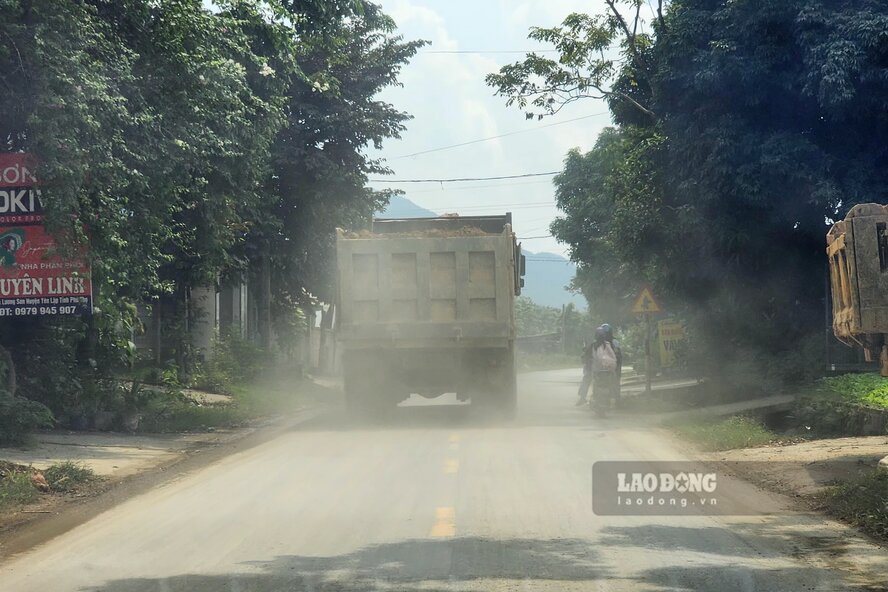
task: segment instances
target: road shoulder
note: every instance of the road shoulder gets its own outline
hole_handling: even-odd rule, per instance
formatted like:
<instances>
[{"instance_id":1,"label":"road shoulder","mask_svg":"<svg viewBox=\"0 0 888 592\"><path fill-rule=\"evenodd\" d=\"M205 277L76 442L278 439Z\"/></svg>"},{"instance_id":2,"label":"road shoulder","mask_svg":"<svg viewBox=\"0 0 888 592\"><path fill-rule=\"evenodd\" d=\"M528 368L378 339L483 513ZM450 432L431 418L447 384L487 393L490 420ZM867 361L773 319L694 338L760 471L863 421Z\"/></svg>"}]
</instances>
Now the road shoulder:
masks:
<instances>
[{"instance_id":1,"label":"road shoulder","mask_svg":"<svg viewBox=\"0 0 888 592\"><path fill-rule=\"evenodd\" d=\"M80 434L61 439L59 434L47 434L41 438L44 442L32 450L12 451L14 455L39 467L53 462L55 457L76 458L85 465L98 468L97 473L104 477L77 493L59 496L48 496L38 503L0 516L0 561L27 550L75 527L128 499L197 470L228 456L265 443L324 412L325 407L312 407L260 422L244 428L222 430L210 433L159 435ZM81 436L85 444L78 446L77 436Z\"/></svg>"}]
</instances>

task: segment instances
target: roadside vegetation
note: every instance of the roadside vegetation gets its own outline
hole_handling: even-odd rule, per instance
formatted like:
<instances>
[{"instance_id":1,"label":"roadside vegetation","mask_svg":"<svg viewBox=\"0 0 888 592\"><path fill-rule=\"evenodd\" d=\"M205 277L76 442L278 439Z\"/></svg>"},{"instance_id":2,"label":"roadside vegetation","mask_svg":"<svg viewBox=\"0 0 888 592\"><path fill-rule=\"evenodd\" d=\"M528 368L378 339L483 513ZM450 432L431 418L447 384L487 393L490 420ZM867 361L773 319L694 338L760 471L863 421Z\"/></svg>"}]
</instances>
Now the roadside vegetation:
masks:
<instances>
[{"instance_id":1,"label":"roadside vegetation","mask_svg":"<svg viewBox=\"0 0 888 592\"><path fill-rule=\"evenodd\" d=\"M40 493L31 480L32 472L25 467L14 467L4 462L4 467L0 469L0 510L32 503L39 498Z\"/></svg>"},{"instance_id":2,"label":"roadside vegetation","mask_svg":"<svg viewBox=\"0 0 888 592\"><path fill-rule=\"evenodd\" d=\"M295 411L312 403L328 401L331 392L288 368L269 368L259 377L248 383L241 382L227 385L226 390L230 399L216 403L202 403L196 400L202 394L191 391L187 394L182 390L174 388L153 391L145 397L145 404L141 408L137 431L150 433L155 432L205 431L218 428L243 426L251 421L273 415Z\"/></svg>"},{"instance_id":3,"label":"roadside vegetation","mask_svg":"<svg viewBox=\"0 0 888 592\"><path fill-rule=\"evenodd\" d=\"M841 436L876 435L888 433L888 380L875 373L863 373L824 378L817 382L814 388L800 397L796 414L796 422L816 436Z\"/></svg>"},{"instance_id":4,"label":"roadside vegetation","mask_svg":"<svg viewBox=\"0 0 888 592\"><path fill-rule=\"evenodd\" d=\"M688 420L675 420L668 424L677 434L693 442L705 450L721 450L795 441L799 439L880 435L888 434L888 380L875 373L844 375L820 379L800 394L792 411L780 417L779 421L766 423L742 415L726 419L696 418ZM770 426L780 426L775 430Z\"/></svg>"},{"instance_id":5,"label":"roadside vegetation","mask_svg":"<svg viewBox=\"0 0 888 592\"><path fill-rule=\"evenodd\" d=\"M519 337L525 337L545 335L553 336L553 343L560 347L562 333L565 339L565 349L570 351L581 350L585 340L589 338L595 326L606 321L597 320L584 311L577 309L571 302L562 309L538 304L526 296L519 296L515 302L515 322L516 332Z\"/></svg>"},{"instance_id":6,"label":"roadside vegetation","mask_svg":"<svg viewBox=\"0 0 888 592\"><path fill-rule=\"evenodd\" d=\"M570 258L577 263L576 285L586 297L593 315L619 326L630 320L626 298L648 283L665 308L686 320L691 338L686 358L692 370L745 398L812 383L823 369L823 284L819 282L825 263L824 220L840 220L854 204L884 197L888 119L884 118L888 81L882 74L887 53L883 40L888 18L878 0L749 2L665 1L650 3L617 0L604 3L598 13L567 15L559 26L532 27L529 37L559 52L551 56L533 53L488 75L487 81L496 93L531 117L543 118L584 99L605 99L615 126L601 132L592 150L567 153L562 172L555 177L556 201L562 213L550 226L551 233L570 247Z\"/></svg>"},{"instance_id":7,"label":"roadside vegetation","mask_svg":"<svg viewBox=\"0 0 888 592\"><path fill-rule=\"evenodd\" d=\"M680 419L667 422L666 427L702 451L712 452L771 445L793 444L803 440L832 436L885 435L887 380L876 374L856 374L821 379L814 393L804 396L781 430L775 431L757 419L741 416L720 419L716 418ZM883 540L888 540L888 472L881 468L866 470L866 466L860 466L863 472L849 479L842 468L828 487L808 497L818 508L832 516ZM769 482L766 478L764 483L779 493L789 493L783 481ZM749 476L758 480L762 475L756 474Z\"/></svg>"},{"instance_id":8,"label":"roadside vegetation","mask_svg":"<svg viewBox=\"0 0 888 592\"><path fill-rule=\"evenodd\" d=\"M132 373L132 380L121 384L122 398L113 417L112 427L150 433L157 432L203 431L217 428L242 426L253 420L275 414L291 412L310 403L329 397L329 392L304 376L301 366L269 358L266 351L250 341L235 336L216 340L212 358L195 366L195 372L184 382L175 370L160 371L151 365Z\"/></svg>"},{"instance_id":9,"label":"roadside vegetation","mask_svg":"<svg viewBox=\"0 0 888 592\"><path fill-rule=\"evenodd\" d=\"M819 396L834 398L845 402L875 409L883 409L888 410L888 379L876 373L865 373L863 374L847 374L839 376L823 378L820 382Z\"/></svg>"},{"instance_id":10,"label":"roadside vegetation","mask_svg":"<svg viewBox=\"0 0 888 592\"><path fill-rule=\"evenodd\" d=\"M29 466L0 461L0 511L21 507L39 501L43 495L66 494L79 491L89 484L98 480L97 476L87 467L68 461L54 464L41 471Z\"/></svg>"},{"instance_id":11,"label":"roadside vegetation","mask_svg":"<svg viewBox=\"0 0 888 592\"><path fill-rule=\"evenodd\" d=\"M16 397L0 392L0 446L23 443L27 440L29 433L35 429L46 428L53 426L53 417L51 412L46 406L39 403L22 397Z\"/></svg>"},{"instance_id":12,"label":"roadside vegetation","mask_svg":"<svg viewBox=\"0 0 888 592\"><path fill-rule=\"evenodd\" d=\"M837 518L853 525L873 536L888 541L888 471L876 469L858 479L839 484L824 493L820 498L826 511Z\"/></svg>"},{"instance_id":13,"label":"roadside vegetation","mask_svg":"<svg viewBox=\"0 0 888 592\"><path fill-rule=\"evenodd\" d=\"M576 310L573 304L569 304L563 309L538 304L526 296L516 298L515 307L515 324L518 337L517 350L517 363L519 371L529 371L568 368L579 366L581 353L584 341L588 336L593 321L585 312Z\"/></svg>"},{"instance_id":14,"label":"roadside vegetation","mask_svg":"<svg viewBox=\"0 0 888 592\"><path fill-rule=\"evenodd\" d=\"M92 470L80 464L70 461L65 461L51 465L46 469L42 473L49 486L51 492L69 492L77 490L81 486L95 480L96 476Z\"/></svg>"},{"instance_id":15,"label":"roadside vegetation","mask_svg":"<svg viewBox=\"0 0 888 592\"><path fill-rule=\"evenodd\" d=\"M586 342L594 332L594 327L603 322L594 318L584 311L578 310L571 302L562 309L538 304L524 295L515 300L515 321L518 344L517 362L519 370L528 371L579 367L582 350Z\"/></svg>"},{"instance_id":16,"label":"roadside vegetation","mask_svg":"<svg viewBox=\"0 0 888 592\"><path fill-rule=\"evenodd\" d=\"M0 443L20 443L30 430L56 426L68 429L168 429L237 423L256 413L257 398L239 391L254 380L243 369L265 372L255 358L288 359L319 299L333 300L329 266L336 227L358 228L387 203L391 190L370 188L367 179L392 173L384 163L367 152L400 135L411 116L379 98L380 91L397 84L400 70L426 42L400 38L393 22L377 4L364 0L233 0L170 2L143 0L58 2L10 0L0 6L0 70L20 74L18 83L0 96L0 152L32 155L48 226L63 251L82 249L89 254L94 307L92 317L5 317L0 324ZM191 344L190 333L197 319L192 290L249 283L254 327L245 336L223 335L209 363ZM178 392L193 387L231 393L236 402L228 407L196 405ZM141 335L154 351L148 361L134 345Z\"/></svg>"},{"instance_id":17,"label":"roadside vegetation","mask_svg":"<svg viewBox=\"0 0 888 592\"><path fill-rule=\"evenodd\" d=\"M736 416L725 419L719 418L702 418L689 420L683 419L667 423L668 427L678 435L687 440L703 451L718 451L767 445L784 441L782 437L768 429L764 424L757 420L746 416Z\"/></svg>"}]
</instances>

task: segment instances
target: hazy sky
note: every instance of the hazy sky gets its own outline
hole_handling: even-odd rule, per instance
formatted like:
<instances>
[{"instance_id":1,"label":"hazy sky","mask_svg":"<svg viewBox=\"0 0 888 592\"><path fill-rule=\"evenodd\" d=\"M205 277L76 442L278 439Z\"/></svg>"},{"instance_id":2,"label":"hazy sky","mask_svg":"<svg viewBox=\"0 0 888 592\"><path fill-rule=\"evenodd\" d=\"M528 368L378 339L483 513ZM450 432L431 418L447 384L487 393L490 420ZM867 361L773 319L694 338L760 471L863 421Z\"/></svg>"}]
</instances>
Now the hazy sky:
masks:
<instances>
[{"instance_id":1,"label":"hazy sky","mask_svg":"<svg viewBox=\"0 0 888 592\"><path fill-rule=\"evenodd\" d=\"M567 106L558 115L528 122L518 107L506 107L503 98L493 96L492 89L484 84L485 75L508 63L521 59L523 54L484 53L452 54L428 53L443 51L511 51L543 48L526 39L530 26L554 26L572 11L600 13L601 0L379 0L387 14L393 17L405 39L425 39L432 42L403 69L400 79L404 87L387 90L382 98L414 116L401 140L389 141L382 152L398 179L427 178L484 177L560 170L566 152L573 147L589 150L601 129L611 123L604 102L587 98ZM557 215L551 176L519 180L475 182L454 184L388 185L405 189L407 198L438 213L493 214L512 210L515 230L519 237L547 235L549 222ZM458 148L405 158L407 154L521 130L528 130L594 114L586 119ZM564 253L566 249L552 238L523 240L526 250Z\"/></svg>"}]
</instances>

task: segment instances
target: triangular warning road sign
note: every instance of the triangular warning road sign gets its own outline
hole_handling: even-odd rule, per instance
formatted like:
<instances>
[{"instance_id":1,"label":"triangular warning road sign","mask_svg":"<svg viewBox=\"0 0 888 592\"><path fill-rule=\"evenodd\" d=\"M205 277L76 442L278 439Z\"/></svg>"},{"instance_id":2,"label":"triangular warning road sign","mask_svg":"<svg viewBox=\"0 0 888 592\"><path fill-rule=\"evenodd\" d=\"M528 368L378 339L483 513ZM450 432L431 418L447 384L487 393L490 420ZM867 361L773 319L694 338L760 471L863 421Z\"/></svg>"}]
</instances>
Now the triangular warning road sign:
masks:
<instances>
[{"instance_id":1,"label":"triangular warning road sign","mask_svg":"<svg viewBox=\"0 0 888 592\"><path fill-rule=\"evenodd\" d=\"M646 287L643 287L636 298L630 312L637 314L644 314L661 312L661 308L654 298L650 289Z\"/></svg>"}]
</instances>

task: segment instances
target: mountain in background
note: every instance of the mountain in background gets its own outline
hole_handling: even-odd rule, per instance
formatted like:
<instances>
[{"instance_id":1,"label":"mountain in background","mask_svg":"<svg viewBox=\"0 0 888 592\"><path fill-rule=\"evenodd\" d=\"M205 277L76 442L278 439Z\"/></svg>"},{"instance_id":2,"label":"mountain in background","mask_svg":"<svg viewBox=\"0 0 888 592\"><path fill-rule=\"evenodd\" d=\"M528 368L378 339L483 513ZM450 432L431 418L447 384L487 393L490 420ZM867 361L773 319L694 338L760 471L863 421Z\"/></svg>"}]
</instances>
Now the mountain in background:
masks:
<instances>
[{"instance_id":1,"label":"mountain in background","mask_svg":"<svg viewBox=\"0 0 888 592\"><path fill-rule=\"evenodd\" d=\"M576 294L568 291L564 288L570 284L576 273L575 264L561 255L553 253L535 253L521 249L526 258L525 277L525 286L522 290L522 296L526 296L538 304L558 308L564 304L573 303L578 309L586 310L586 299L580 294Z\"/></svg>"},{"instance_id":2,"label":"mountain in background","mask_svg":"<svg viewBox=\"0 0 888 592\"><path fill-rule=\"evenodd\" d=\"M578 309L586 310L586 301L581 295L568 292L565 288L573 279L576 269L574 264L561 255L553 253L534 253L523 249L526 259L525 286L522 290L522 295L541 305L559 308L564 304L573 303ZM388 206L377 216L381 218L401 218L436 217L437 213L419 206L403 196L392 196Z\"/></svg>"},{"instance_id":3,"label":"mountain in background","mask_svg":"<svg viewBox=\"0 0 888 592\"><path fill-rule=\"evenodd\" d=\"M381 218L410 218L435 217L439 214L421 207L404 197L396 195L391 197L388 206L377 216Z\"/></svg>"}]
</instances>

